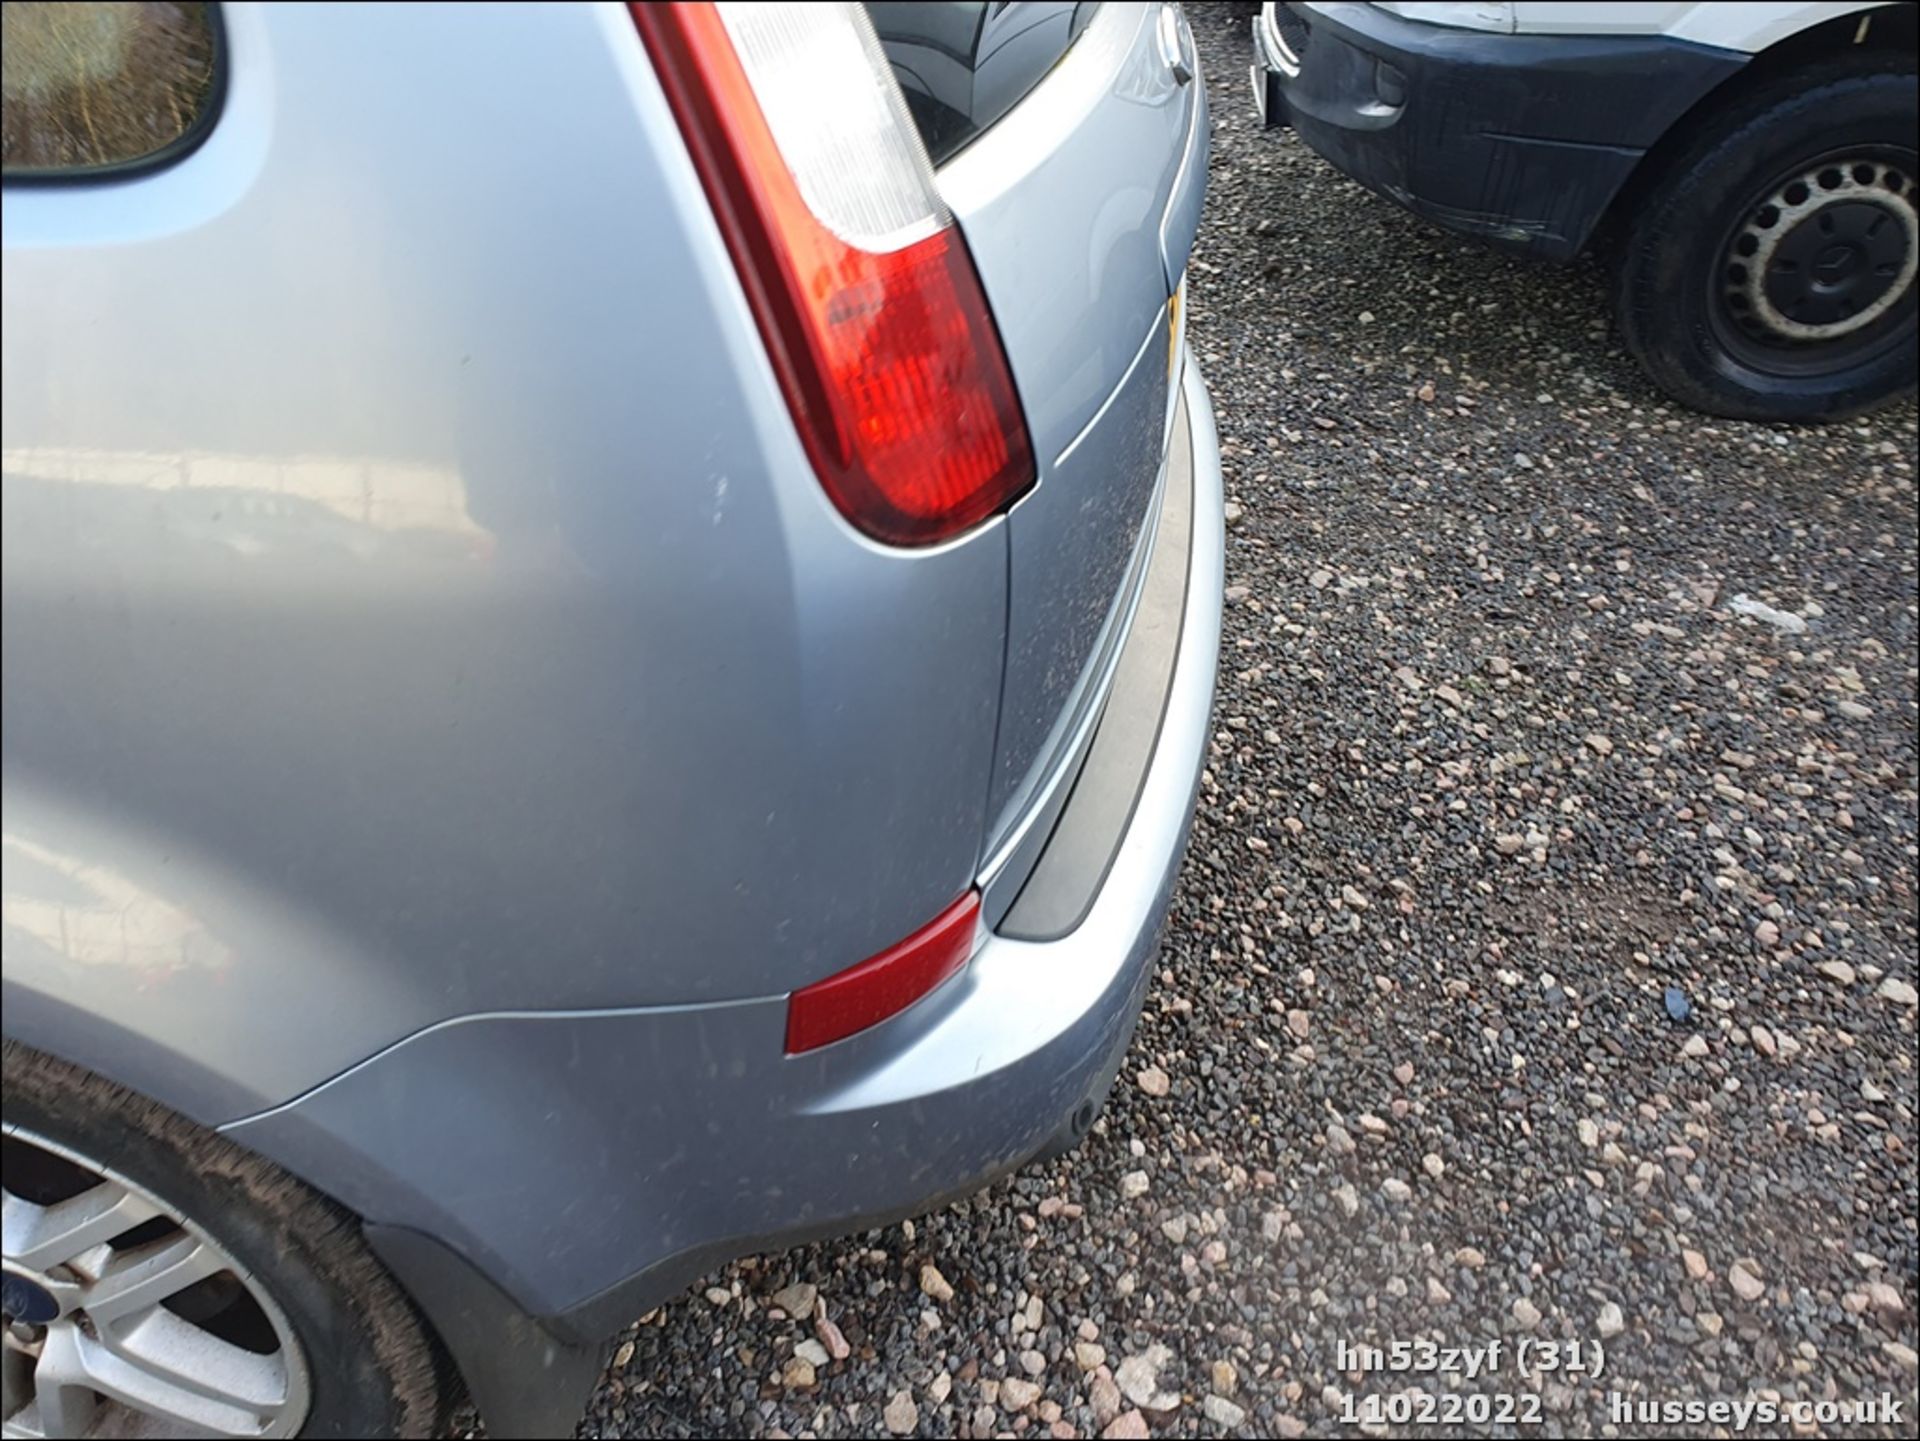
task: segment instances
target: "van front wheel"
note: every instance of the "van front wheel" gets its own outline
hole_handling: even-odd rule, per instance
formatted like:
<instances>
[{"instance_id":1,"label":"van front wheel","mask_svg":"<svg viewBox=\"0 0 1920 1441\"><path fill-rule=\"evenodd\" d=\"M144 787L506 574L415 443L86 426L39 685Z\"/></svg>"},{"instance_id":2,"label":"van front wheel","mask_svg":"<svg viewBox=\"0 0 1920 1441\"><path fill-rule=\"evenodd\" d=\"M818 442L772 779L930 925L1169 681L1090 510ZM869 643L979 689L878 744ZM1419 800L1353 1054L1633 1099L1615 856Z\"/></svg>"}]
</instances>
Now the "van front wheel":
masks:
<instances>
[{"instance_id":1,"label":"van front wheel","mask_svg":"<svg viewBox=\"0 0 1920 1441\"><path fill-rule=\"evenodd\" d=\"M1916 341L1916 272L1920 267L1920 165L1916 163L1916 79L1912 70L1797 76L1757 88L1665 168L1634 217L1614 274L1617 316L1626 344L1657 384L1682 403L1711 413L1754 421L1841 419L1913 390L1920 347Z\"/></svg>"}]
</instances>

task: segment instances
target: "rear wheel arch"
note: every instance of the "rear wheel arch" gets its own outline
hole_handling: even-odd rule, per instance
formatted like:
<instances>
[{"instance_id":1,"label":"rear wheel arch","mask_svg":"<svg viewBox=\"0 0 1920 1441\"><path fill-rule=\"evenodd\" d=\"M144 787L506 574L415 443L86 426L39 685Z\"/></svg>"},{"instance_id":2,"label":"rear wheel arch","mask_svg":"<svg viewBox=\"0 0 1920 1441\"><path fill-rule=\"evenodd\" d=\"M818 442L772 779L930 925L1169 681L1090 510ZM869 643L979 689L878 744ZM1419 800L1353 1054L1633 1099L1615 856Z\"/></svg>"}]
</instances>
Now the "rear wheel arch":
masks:
<instances>
[{"instance_id":1,"label":"rear wheel arch","mask_svg":"<svg viewBox=\"0 0 1920 1441\"><path fill-rule=\"evenodd\" d=\"M24 765L7 777L0 862L5 894L4 1035L117 1082L202 1125L215 1128L286 1102L439 1017L441 1004L410 967L383 963L361 936L298 892L298 879L259 875L225 847L206 842L187 827L154 820L116 798L102 801Z\"/></svg>"},{"instance_id":2,"label":"rear wheel arch","mask_svg":"<svg viewBox=\"0 0 1920 1441\"><path fill-rule=\"evenodd\" d=\"M106 1185L124 1181L159 1203L170 1217L205 1235L269 1300L296 1337L299 1367L307 1384L300 1435L440 1435L461 1390L434 1331L362 1237L358 1218L320 1191L238 1144L113 1080L10 1038L3 1045L9 1193L25 1185L37 1157L99 1173Z\"/></svg>"}]
</instances>

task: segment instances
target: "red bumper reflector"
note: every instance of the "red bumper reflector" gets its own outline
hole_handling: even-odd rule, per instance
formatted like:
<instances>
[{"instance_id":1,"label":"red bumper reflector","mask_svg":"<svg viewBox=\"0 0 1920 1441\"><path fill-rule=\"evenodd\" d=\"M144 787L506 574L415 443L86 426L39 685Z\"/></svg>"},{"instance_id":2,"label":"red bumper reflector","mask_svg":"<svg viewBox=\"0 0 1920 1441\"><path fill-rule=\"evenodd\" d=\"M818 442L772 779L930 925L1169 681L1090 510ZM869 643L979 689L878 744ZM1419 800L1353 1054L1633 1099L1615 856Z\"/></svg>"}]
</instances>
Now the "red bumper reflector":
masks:
<instances>
[{"instance_id":1,"label":"red bumper reflector","mask_svg":"<svg viewBox=\"0 0 1920 1441\"><path fill-rule=\"evenodd\" d=\"M886 950L839 973L795 991L790 995L785 1048L788 1055L804 1052L841 1040L903 1011L961 969L970 957L979 911L979 894L970 891L923 928Z\"/></svg>"}]
</instances>

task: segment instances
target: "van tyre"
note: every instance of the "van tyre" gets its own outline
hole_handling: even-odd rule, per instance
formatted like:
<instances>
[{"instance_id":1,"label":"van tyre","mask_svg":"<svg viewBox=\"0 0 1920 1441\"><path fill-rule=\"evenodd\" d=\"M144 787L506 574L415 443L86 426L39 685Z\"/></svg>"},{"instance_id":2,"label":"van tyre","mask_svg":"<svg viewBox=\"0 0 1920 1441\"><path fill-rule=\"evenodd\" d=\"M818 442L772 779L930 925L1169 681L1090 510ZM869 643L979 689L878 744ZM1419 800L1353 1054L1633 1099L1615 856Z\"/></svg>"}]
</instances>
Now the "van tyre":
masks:
<instances>
[{"instance_id":1,"label":"van tyre","mask_svg":"<svg viewBox=\"0 0 1920 1441\"><path fill-rule=\"evenodd\" d=\"M1637 201L1613 274L1617 320L1627 348L1663 390L1689 407L1728 417L1755 420L1829 420L1847 417L1914 390L1917 363L1915 277L1920 260L1920 165L1916 165L1916 78L1911 62L1883 53L1878 70L1863 70L1859 58L1805 69L1756 86L1670 161Z\"/></svg>"},{"instance_id":2,"label":"van tyre","mask_svg":"<svg viewBox=\"0 0 1920 1441\"><path fill-rule=\"evenodd\" d=\"M8 1225L6 1347L8 1425L44 1435L141 1434L157 1422L188 1434L245 1434L331 1437L443 1435L458 1392L426 1326L363 1241L355 1218L278 1167L102 1077L8 1041L4 1047L5 1188Z\"/></svg>"}]
</instances>

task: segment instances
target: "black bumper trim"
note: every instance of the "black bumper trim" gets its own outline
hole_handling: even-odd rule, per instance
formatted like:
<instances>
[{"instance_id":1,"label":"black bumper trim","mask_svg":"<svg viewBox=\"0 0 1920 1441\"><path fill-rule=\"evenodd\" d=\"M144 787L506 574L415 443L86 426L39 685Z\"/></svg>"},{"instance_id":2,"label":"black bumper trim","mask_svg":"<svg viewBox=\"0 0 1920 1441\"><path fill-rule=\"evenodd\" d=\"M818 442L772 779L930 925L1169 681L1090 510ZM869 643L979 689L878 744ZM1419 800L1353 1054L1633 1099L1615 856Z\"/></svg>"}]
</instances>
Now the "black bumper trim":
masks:
<instances>
[{"instance_id":1,"label":"black bumper trim","mask_svg":"<svg viewBox=\"0 0 1920 1441\"><path fill-rule=\"evenodd\" d=\"M1008 938L1038 942L1056 941L1079 927L1097 899L1130 826L1139 795L1156 754L1179 652L1191 573L1194 464L1191 422L1183 393L1170 439L1164 494L1142 591L1095 733L1067 799L1024 886L996 930Z\"/></svg>"},{"instance_id":2,"label":"black bumper trim","mask_svg":"<svg viewBox=\"0 0 1920 1441\"><path fill-rule=\"evenodd\" d=\"M368 1223L362 1227L364 1237L433 1326L491 1434L498 1436L569 1436L585 1410L607 1350L606 1344L558 1336L541 1320L527 1315L471 1264L440 1241L407 1227Z\"/></svg>"},{"instance_id":3,"label":"black bumper trim","mask_svg":"<svg viewBox=\"0 0 1920 1441\"><path fill-rule=\"evenodd\" d=\"M1256 20L1256 50L1285 103L1285 116L1311 148L1368 188L1441 225L1513 250L1564 260L1577 255L1646 151L1698 100L1746 64L1747 55L1661 36L1515 35L1453 28L1408 20L1369 4L1329 3L1290 7L1312 34L1293 75L1274 67Z\"/></svg>"}]
</instances>

